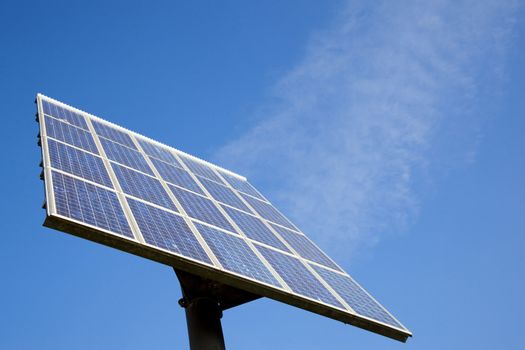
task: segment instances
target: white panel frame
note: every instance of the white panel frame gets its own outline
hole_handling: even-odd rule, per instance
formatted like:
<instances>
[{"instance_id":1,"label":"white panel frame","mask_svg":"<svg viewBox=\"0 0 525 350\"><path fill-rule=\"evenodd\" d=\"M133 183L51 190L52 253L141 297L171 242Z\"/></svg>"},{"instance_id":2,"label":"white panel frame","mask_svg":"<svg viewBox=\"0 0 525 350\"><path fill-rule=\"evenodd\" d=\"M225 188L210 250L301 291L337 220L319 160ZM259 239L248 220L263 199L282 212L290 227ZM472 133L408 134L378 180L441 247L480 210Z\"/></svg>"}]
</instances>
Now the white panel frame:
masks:
<instances>
[{"instance_id":1,"label":"white panel frame","mask_svg":"<svg viewBox=\"0 0 525 350\"><path fill-rule=\"evenodd\" d=\"M42 165L44 176L45 193L46 197L45 201L46 203L46 212L48 216L56 214L56 209L54 193L52 185L52 177L50 167L51 164L47 140L47 131L45 123L44 113L41 96L37 95L36 102L38 111L37 116L39 121L40 131L40 138L42 158Z\"/></svg>"}]
</instances>

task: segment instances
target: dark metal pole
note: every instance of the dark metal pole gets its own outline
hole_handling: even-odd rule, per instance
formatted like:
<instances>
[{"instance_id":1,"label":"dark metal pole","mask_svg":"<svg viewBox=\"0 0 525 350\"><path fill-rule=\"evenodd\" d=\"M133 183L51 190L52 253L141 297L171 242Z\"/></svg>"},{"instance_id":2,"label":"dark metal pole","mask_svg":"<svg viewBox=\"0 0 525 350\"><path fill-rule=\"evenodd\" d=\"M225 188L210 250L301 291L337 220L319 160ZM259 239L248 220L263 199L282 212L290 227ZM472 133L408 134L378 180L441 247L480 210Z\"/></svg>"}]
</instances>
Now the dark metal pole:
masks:
<instances>
[{"instance_id":1,"label":"dark metal pole","mask_svg":"<svg viewBox=\"0 0 525 350\"><path fill-rule=\"evenodd\" d=\"M190 346L190 350L225 350L225 345L221 323L222 312L229 309L260 298L260 296L243 290L238 289L222 283L179 270L174 269L181 286L183 298L179 300L179 304L185 309L188 331Z\"/></svg>"},{"instance_id":2,"label":"dark metal pole","mask_svg":"<svg viewBox=\"0 0 525 350\"><path fill-rule=\"evenodd\" d=\"M179 302L185 309L188 331L190 347L191 350L225 350L225 346L221 322L222 312L216 299L212 297L197 297L189 300L185 297Z\"/></svg>"},{"instance_id":3,"label":"dark metal pole","mask_svg":"<svg viewBox=\"0 0 525 350\"><path fill-rule=\"evenodd\" d=\"M221 323L222 314L222 310L217 293L217 283L181 271L175 270L181 286L183 298L179 300L179 305L185 309L190 347L191 350L225 350L225 345Z\"/></svg>"}]
</instances>

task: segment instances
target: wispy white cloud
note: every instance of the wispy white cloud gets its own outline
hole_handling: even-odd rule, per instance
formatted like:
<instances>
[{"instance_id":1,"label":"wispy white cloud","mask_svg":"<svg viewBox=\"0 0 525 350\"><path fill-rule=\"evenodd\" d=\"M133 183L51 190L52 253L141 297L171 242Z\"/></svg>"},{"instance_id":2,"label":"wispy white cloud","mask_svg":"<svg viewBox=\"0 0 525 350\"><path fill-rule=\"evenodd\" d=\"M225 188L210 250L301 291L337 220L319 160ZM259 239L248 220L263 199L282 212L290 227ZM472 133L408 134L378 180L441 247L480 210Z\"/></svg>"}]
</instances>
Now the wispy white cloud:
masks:
<instances>
[{"instance_id":1,"label":"wispy white cloud","mask_svg":"<svg viewBox=\"0 0 525 350\"><path fill-rule=\"evenodd\" d=\"M356 5L353 1L346 5L330 29L315 34L305 52L304 58L277 83L273 91L274 99L261 107L261 116L256 125L222 148L216 157L219 162L249 176L253 181L271 192L269 196L311 236L323 246L341 258L344 250L350 252L357 247L372 244L385 234L400 231L415 218L418 210L418 197L415 189L418 173L431 171L444 151L455 154L454 158L474 159L479 126L474 115L476 102L489 84L493 85L501 75L505 50L508 44L516 3L509 1L398 1L368 2Z\"/></svg>"}]
</instances>

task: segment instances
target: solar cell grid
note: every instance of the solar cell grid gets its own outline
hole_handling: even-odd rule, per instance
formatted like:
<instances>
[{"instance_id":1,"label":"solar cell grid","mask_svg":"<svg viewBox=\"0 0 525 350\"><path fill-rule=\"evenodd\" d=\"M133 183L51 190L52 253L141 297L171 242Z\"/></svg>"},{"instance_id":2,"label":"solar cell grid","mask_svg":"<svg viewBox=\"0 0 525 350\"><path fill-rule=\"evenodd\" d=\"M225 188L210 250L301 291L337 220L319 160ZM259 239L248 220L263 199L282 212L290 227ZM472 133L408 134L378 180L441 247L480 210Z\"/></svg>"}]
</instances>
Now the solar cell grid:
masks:
<instances>
[{"instance_id":1,"label":"solar cell grid","mask_svg":"<svg viewBox=\"0 0 525 350\"><path fill-rule=\"evenodd\" d=\"M45 114L49 115L62 120L68 123L84 129L88 130L88 127L84 118L80 113L74 112L70 110L49 102L47 101L43 101L42 106Z\"/></svg>"},{"instance_id":2,"label":"solar cell grid","mask_svg":"<svg viewBox=\"0 0 525 350\"><path fill-rule=\"evenodd\" d=\"M115 128L100 122L92 120L92 124L95 130L98 135L108 139L119 143L135 150L137 149L134 143L129 134L126 133Z\"/></svg>"},{"instance_id":3,"label":"solar cell grid","mask_svg":"<svg viewBox=\"0 0 525 350\"><path fill-rule=\"evenodd\" d=\"M210 259L183 218L180 216L135 200L128 198L129 207L133 213L143 237L147 243L159 247L208 264L212 264Z\"/></svg>"},{"instance_id":4,"label":"solar cell grid","mask_svg":"<svg viewBox=\"0 0 525 350\"><path fill-rule=\"evenodd\" d=\"M171 190L184 209L188 216L233 232L234 230L222 213L217 208L212 201L206 198L176 187L169 184Z\"/></svg>"},{"instance_id":5,"label":"solar cell grid","mask_svg":"<svg viewBox=\"0 0 525 350\"><path fill-rule=\"evenodd\" d=\"M350 278L328 270L315 266L313 266L317 273L343 298L347 304L359 314L363 315L390 325L396 327L403 329L404 327L397 322L394 318L389 315L383 307L374 300L357 284Z\"/></svg>"},{"instance_id":6,"label":"solar cell grid","mask_svg":"<svg viewBox=\"0 0 525 350\"><path fill-rule=\"evenodd\" d=\"M233 191L229 188L212 181L203 178L199 180L203 186L204 186L214 199L223 203L242 210L251 213L251 211Z\"/></svg>"},{"instance_id":7,"label":"solar cell grid","mask_svg":"<svg viewBox=\"0 0 525 350\"><path fill-rule=\"evenodd\" d=\"M91 133L89 132L60 121L51 117L46 116L45 121L47 136L48 136L83 149L95 154L99 154Z\"/></svg>"},{"instance_id":8,"label":"solar cell grid","mask_svg":"<svg viewBox=\"0 0 525 350\"><path fill-rule=\"evenodd\" d=\"M286 227L294 230L298 229L285 217L270 204L256 199L249 196L243 195L243 197L257 213L267 220L268 220Z\"/></svg>"},{"instance_id":9,"label":"solar cell grid","mask_svg":"<svg viewBox=\"0 0 525 350\"><path fill-rule=\"evenodd\" d=\"M262 253L265 258L292 290L296 293L331 305L343 309L345 308L322 284L298 259L261 246L257 246L257 249Z\"/></svg>"},{"instance_id":10,"label":"solar cell grid","mask_svg":"<svg viewBox=\"0 0 525 350\"><path fill-rule=\"evenodd\" d=\"M173 154L168 150L149 142L142 139L138 139L139 144L147 155L154 157L168 163L182 168L182 166Z\"/></svg>"},{"instance_id":11,"label":"solar cell grid","mask_svg":"<svg viewBox=\"0 0 525 350\"><path fill-rule=\"evenodd\" d=\"M195 223L195 225L221 264L226 269L265 283L280 287L278 282L268 269L251 249L245 241L241 238L221 231L199 223Z\"/></svg>"},{"instance_id":12,"label":"solar cell grid","mask_svg":"<svg viewBox=\"0 0 525 350\"><path fill-rule=\"evenodd\" d=\"M115 142L102 138L99 139L103 147L107 157L111 160L148 174L153 175L152 171L145 159L143 155L139 152L134 150Z\"/></svg>"},{"instance_id":13,"label":"solar cell grid","mask_svg":"<svg viewBox=\"0 0 525 350\"><path fill-rule=\"evenodd\" d=\"M188 189L192 191L200 194L204 194L198 185L187 171L183 169L173 166L162 161L154 158L150 158L151 162L152 162L162 178L165 181L184 188Z\"/></svg>"},{"instance_id":14,"label":"solar cell grid","mask_svg":"<svg viewBox=\"0 0 525 350\"><path fill-rule=\"evenodd\" d=\"M111 191L68 176L55 171L52 171L55 206L58 214L64 216L131 238L134 238L121 206L115 193Z\"/></svg>"},{"instance_id":15,"label":"solar cell grid","mask_svg":"<svg viewBox=\"0 0 525 350\"><path fill-rule=\"evenodd\" d=\"M286 229L276 225L272 225L272 226L282 238L286 240L295 251L302 257L323 265L340 271L336 264L327 256L305 236Z\"/></svg>"},{"instance_id":16,"label":"solar cell grid","mask_svg":"<svg viewBox=\"0 0 525 350\"><path fill-rule=\"evenodd\" d=\"M78 176L83 178L106 186L111 188L113 187L107 171L101 158L66 145L48 138L48 146L51 165L53 167Z\"/></svg>"},{"instance_id":17,"label":"solar cell grid","mask_svg":"<svg viewBox=\"0 0 525 350\"><path fill-rule=\"evenodd\" d=\"M220 183L224 182L216 175L211 167L185 156L180 155L182 160L191 171L195 174Z\"/></svg>"},{"instance_id":18,"label":"solar cell grid","mask_svg":"<svg viewBox=\"0 0 525 350\"><path fill-rule=\"evenodd\" d=\"M113 163L112 162L112 167L123 191L133 196L170 209L176 211L178 210L175 205L159 181L154 178L149 176Z\"/></svg>"},{"instance_id":19,"label":"solar cell grid","mask_svg":"<svg viewBox=\"0 0 525 350\"><path fill-rule=\"evenodd\" d=\"M259 218L228 207L223 206L224 210L242 231L249 238L265 244L269 245L287 252L289 252L289 250Z\"/></svg>"},{"instance_id":20,"label":"solar cell grid","mask_svg":"<svg viewBox=\"0 0 525 350\"><path fill-rule=\"evenodd\" d=\"M224 172L220 172L221 174L230 185L237 190L244 193L260 199L265 200L258 192L249 182L230 175Z\"/></svg>"},{"instance_id":21,"label":"solar cell grid","mask_svg":"<svg viewBox=\"0 0 525 350\"><path fill-rule=\"evenodd\" d=\"M39 94L37 100L42 108L39 112L41 144L43 148L43 165L45 172L47 211L46 226L62 230L67 230L76 235L173 266L260 296L266 296L403 341L412 334L390 314L252 186L248 181L234 174L176 150L172 150L144 137L82 112L75 112L53 100ZM110 239L110 233L132 240Z\"/></svg>"}]
</instances>

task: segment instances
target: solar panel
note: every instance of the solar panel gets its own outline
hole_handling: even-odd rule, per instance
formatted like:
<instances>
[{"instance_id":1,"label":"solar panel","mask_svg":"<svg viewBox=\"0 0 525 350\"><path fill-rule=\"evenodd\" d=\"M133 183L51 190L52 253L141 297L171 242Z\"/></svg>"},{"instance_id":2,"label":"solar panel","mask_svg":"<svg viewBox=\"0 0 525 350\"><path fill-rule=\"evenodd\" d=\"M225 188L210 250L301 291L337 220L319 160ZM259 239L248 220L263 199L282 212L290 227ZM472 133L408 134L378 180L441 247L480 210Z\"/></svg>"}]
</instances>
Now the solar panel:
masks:
<instances>
[{"instance_id":1,"label":"solar panel","mask_svg":"<svg viewBox=\"0 0 525 350\"><path fill-rule=\"evenodd\" d=\"M46 226L57 229L170 265L179 270L207 278L255 295L268 297L405 342L411 333L265 198L243 177L178 150L153 141L138 134L39 94L37 97L46 195Z\"/></svg>"},{"instance_id":2,"label":"solar panel","mask_svg":"<svg viewBox=\"0 0 525 350\"><path fill-rule=\"evenodd\" d=\"M91 225L98 228L129 237L133 237L129 224L114 192L78 179L53 171L52 173L54 198L57 214L76 220L83 224Z\"/></svg>"},{"instance_id":3,"label":"solar panel","mask_svg":"<svg viewBox=\"0 0 525 350\"><path fill-rule=\"evenodd\" d=\"M67 123L87 130L88 128L86 122L81 114L64 107L51 103L47 101L43 101L42 106L43 104L43 112L48 115Z\"/></svg>"},{"instance_id":4,"label":"solar panel","mask_svg":"<svg viewBox=\"0 0 525 350\"><path fill-rule=\"evenodd\" d=\"M205 194L189 173L185 170L156 159L151 157L151 161L156 169L159 173L163 180L170 183L189 190L195 192L199 194Z\"/></svg>"},{"instance_id":5,"label":"solar panel","mask_svg":"<svg viewBox=\"0 0 525 350\"><path fill-rule=\"evenodd\" d=\"M171 190L182 206L187 214L191 217L216 226L229 231L235 231L226 218L214 204L210 199L170 185Z\"/></svg>"},{"instance_id":6,"label":"solar panel","mask_svg":"<svg viewBox=\"0 0 525 350\"><path fill-rule=\"evenodd\" d=\"M242 231L249 238L285 251L289 252L289 250L265 224L262 219L257 217L232 208L224 207L224 210Z\"/></svg>"},{"instance_id":7,"label":"solar panel","mask_svg":"<svg viewBox=\"0 0 525 350\"><path fill-rule=\"evenodd\" d=\"M262 200L266 200L262 196L248 181L229 175L228 174L224 172L220 172L221 176L223 176L230 185L237 190L243 193Z\"/></svg>"},{"instance_id":8,"label":"solar panel","mask_svg":"<svg viewBox=\"0 0 525 350\"><path fill-rule=\"evenodd\" d=\"M297 230L297 228L283 215L269 203L251 197L246 195L242 195L243 197L256 212L264 218L268 220L281 225L290 229Z\"/></svg>"},{"instance_id":9,"label":"solar panel","mask_svg":"<svg viewBox=\"0 0 525 350\"><path fill-rule=\"evenodd\" d=\"M204 178L200 180L201 183L211 195L216 200L228 205L242 210L246 212L251 212L249 208L246 205L234 191L225 186L219 184L213 181L210 181Z\"/></svg>"},{"instance_id":10,"label":"solar panel","mask_svg":"<svg viewBox=\"0 0 525 350\"><path fill-rule=\"evenodd\" d=\"M296 293L336 307L340 309L344 309L344 307L336 298L305 266L300 260L295 257L264 247L258 246L259 251L263 254L266 259L285 281L292 291Z\"/></svg>"},{"instance_id":11,"label":"solar panel","mask_svg":"<svg viewBox=\"0 0 525 350\"><path fill-rule=\"evenodd\" d=\"M66 143L80 148L95 154L98 154L98 150L96 146L91 133L87 131L63 122L51 117L45 116L45 125L47 133L47 136Z\"/></svg>"},{"instance_id":12,"label":"solar panel","mask_svg":"<svg viewBox=\"0 0 525 350\"><path fill-rule=\"evenodd\" d=\"M132 140L130 135L124 132L106 124L93 120L92 124L97 134L105 138L113 141L133 149L136 149L136 147Z\"/></svg>"},{"instance_id":13,"label":"solar panel","mask_svg":"<svg viewBox=\"0 0 525 350\"><path fill-rule=\"evenodd\" d=\"M310 240L306 236L279 226L277 225L272 225L273 229L302 257L323 265L329 267L333 269L340 270L340 268Z\"/></svg>"},{"instance_id":14,"label":"solar panel","mask_svg":"<svg viewBox=\"0 0 525 350\"><path fill-rule=\"evenodd\" d=\"M145 140L139 139L138 141L140 145L146 154L150 156L163 161L172 165L182 168L182 166L175 156L170 151Z\"/></svg>"},{"instance_id":15,"label":"solar panel","mask_svg":"<svg viewBox=\"0 0 525 350\"><path fill-rule=\"evenodd\" d=\"M320 267L314 266L314 268L321 277L331 285L334 289L345 301L351 308L360 314L398 328L403 328L403 326L397 321L389 313L350 277L343 274L337 273Z\"/></svg>"},{"instance_id":16,"label":"solar panel","mask_svg":"<svg viewBox=\"0 0 525 350\"><path fill-rule=\"evenodd\" d=\"M256 280L265 283L276 286L280 286L278 282L268 269L257 256L254 252L242 238L203 224L196 223L195 225L224 268L228 270Z\"/></svg>"},{"instance_id":17,"label":"solar panel","mask_svg":"<svg viewBox=\"0 0 525 350\"><path fill-rule=\"evenodd\" d=\"M124 192L125 193L175 211L177 210L175 205L159 181L153 177L147 175L131 169L112 163L111 165L116 176Z\"/></svg>"},{"instance_id":18,"label":"solar panel","mask_svg":"<svg viewBox=\"0 0 525 350\"><path fill-rule=\"evenodd\" d=\"M153 245L179 254L186 257L210 264L211 261L186 222L181 216L136 200L130 199L128 203L146 242Z\"/></svg>"},{"instance_id":19,"label":"solar panel","mask_svg":"<svg viewBox=\"0 0 525 350\"><path fill-rule=\"evenodd\" d=\"M152 171L145 159L143 155L139 152L134 150L115 142L105 139L101 138L100 141L105 152L107 157L111 160L121 164L150 175L154 175Z\"/></svg>"},{"instance_id":20,"label":"solar panel","mask_svg":"<svg viewBox=\"0 0 525 350\"><path fill-rule=\"evenodd\" d=\"M50 162L52 167L63 171L106 186L112 188L112 184L103 162L102 158L69 146L49 138L48 143Z\"/></svg>"},{"instance_id":21,"label":"solar panel","mask_svg":"<svg viewBox=\"0 0 525 350\"><path fill-rule=\"evenodd\" d=\"M183 162L189 169L191 171L195 174L214 181L218 183L223 183L222 181L214 171L213 168L196 160L190 158L183 155L180 155Z\"/></svg>"}]
</instances>

